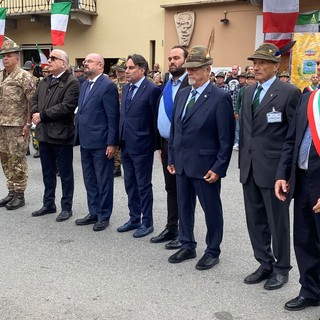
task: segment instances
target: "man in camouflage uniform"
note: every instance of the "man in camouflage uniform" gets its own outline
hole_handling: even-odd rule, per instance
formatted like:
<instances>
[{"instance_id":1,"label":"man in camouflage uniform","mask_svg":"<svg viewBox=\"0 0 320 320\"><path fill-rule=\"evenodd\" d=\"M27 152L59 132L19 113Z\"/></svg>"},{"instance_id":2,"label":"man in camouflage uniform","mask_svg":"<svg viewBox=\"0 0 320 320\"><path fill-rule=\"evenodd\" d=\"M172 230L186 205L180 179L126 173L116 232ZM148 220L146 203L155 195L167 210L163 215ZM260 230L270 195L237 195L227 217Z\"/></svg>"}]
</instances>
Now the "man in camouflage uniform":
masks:
<instances>
[{"instance_id":1,"label":"man in camouflage uniform","mask_svg":"<svg viewBox=\"0 0 320 320\"><path fill-rule=\"evenodd\" d=\"M29 102L35 91L35 85L30 74L19 67L19 53L20 49L17 44L10 40L5 40L0 52L3 57L4 70L0 72L0 155L2 167L7 180L8 195L4 198L0 200L0 207L5 207L9 210L13 210L25 205L24 192L27 185L28 170L27 163L26 154L29 143L29 139L31 123L29 112Z\"/></svg>"},{"instance_id":2,"label":"man in camouflage uniform","mask_svg":"<svg viewBox=\"0 0 320 320\"><path fill-rule=\"evenodd\" d=\"M120 107L121 107L122 90L123 86L127 83L125 75L126 66L125 68L126 60L126 58L119 58L116 65L112 66L112 70L114 70L116 74L116 79L113 80L114 82L117 86L119 95ZM115 155L114 173L114 177L122 176L121 175L121 153L119 149L118 149Z\"/></svg>"}]
</instances>

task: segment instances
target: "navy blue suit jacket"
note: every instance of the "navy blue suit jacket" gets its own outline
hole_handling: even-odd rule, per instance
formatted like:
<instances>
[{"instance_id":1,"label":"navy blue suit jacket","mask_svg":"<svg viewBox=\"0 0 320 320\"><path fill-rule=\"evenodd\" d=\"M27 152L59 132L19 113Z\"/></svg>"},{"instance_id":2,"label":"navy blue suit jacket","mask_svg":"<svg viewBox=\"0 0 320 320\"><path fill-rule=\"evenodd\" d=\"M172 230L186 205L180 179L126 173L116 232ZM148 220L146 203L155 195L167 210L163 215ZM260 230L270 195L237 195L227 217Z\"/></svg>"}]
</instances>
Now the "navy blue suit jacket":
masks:
<instances>
[{"instance_id":1,"label":"navy blue suit jacket","mask_svg":"<svg viewBox=\"0 0 320 320\"><path fill-rule=\"evenodd\" d=\"M290 125L283 147L277 171L276 176L276 180L281 179L288 181L290 181L290 185L289 198L291 199L294 195L296 170L298 165L298 161L300 146L306 129L308 124L307 113L307 107L311 92L302 95L299 106L297 107L297 111ZM320 196L320 186L319 182L320 170L320 159L312 142L310 150L308 165L308 189L314 206Z\"/></svg>"},{"instance_id":2,"label":"navy blue suit jacket","mask_svg":"<svg viewBox=\"0 0 320 320\"><path fill-rule=\"evenodd\" d=\"M155 140L154 117L157 101L162 91L153 83L145 79L144 79L135 94L131 102L130 107L126 113L125 102L128 92L129 84L126 84L123 89L120 118L120 148L122 143L124 140L128 153L135 154L147 153L155 151Z\"/></svg>"},{"instance_id":3,"label":"navy blue suit jacket","mask_svg":"<svg viewBox=\"0 0 320 320\"><path fill-rule=\"evenodd\" d=\"M113 82L102 74L93 85L86 100L84 102L84 97L86 89L89 84L89 81L84 82L81 86L80 94L78 102L78 109L76 117L75 144L80 144L83 148L90 149L99 149L106 148L108 145L117 146L119 141L118 139L119 135L118 127L119 121L119 101L117 87Z\"/></svg>"},{"instance_id":4,"label":"navy blue suit jacket","mask_svg":"<svg viewBox=\"0 0 320 320\"><path fill-rule=\"evenodd\" d=\"M175 99L173 121L171 127L171 135L169 143L169 165L173 164L177 174L185 173L188 177L202 179L207 172L211 170L222 177L226 176L226 172L230 161L234 138L234 120L232 102L230 95L226 92L221 90L209 83L194 105L189 111L187 116L182 121L181 117L189 95L191 87L180 90L177 94Z\"/></svg>"}]
</instances>

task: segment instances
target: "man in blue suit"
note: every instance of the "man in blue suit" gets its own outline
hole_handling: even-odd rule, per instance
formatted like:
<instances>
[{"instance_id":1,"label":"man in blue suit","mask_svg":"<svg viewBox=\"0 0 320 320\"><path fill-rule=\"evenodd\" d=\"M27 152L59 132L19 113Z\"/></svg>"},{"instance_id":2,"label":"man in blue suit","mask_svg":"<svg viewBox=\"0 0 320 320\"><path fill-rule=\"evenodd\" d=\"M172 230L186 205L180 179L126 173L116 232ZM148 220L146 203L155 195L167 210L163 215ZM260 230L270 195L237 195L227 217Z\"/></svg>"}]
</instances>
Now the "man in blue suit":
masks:
<instances>
[{"instance_id":1,"label":"man in blue suit","mask_svg":"<svg viewBox=\"0 0 320 320\"><path fill-rule=\"evenodd\" d=\"M114 157L118 143L119 105L118 92L115 84L103 74L104 68L104 60L102 56L93 52L87 56L84 62L84 72L87 76L88 80L82 84L78 104L78 111L76 117L76 144L80 144L81 148L81 157L83 176L87 193L87 198L89 213L86 217L75 221L76 225L83 225L94 224L93 231L99 231L103 230L108 226L113 207L113 185L114 179L113 175Z\"/></svg>"},{"instance_id":2,"label":"man in blue suit","mask_svg":"<svg viewBox=\"0 0 320 320\"><path fill-rule=\"evenodd\" d=\"M205 253L195 266L199 271L211 268L219 262L220 248L223 232L223 225L222 206L220 196L221 178L225 176L231 157L234 135L234 123L232 102L229 94L212 85L209 80L211 69L212 59L206 47L202 46L195 46L190 52L184 65L187 69L190 87L181 90L176 94L169 144L169 150L168 169L171 174L176 174L179 217L179 236L182 244L181 249L168 258L170 263L179 263L187 259L195 258L197 244L194 237L194 217L197 195L204 211L207 228L206 242L207 246Z\"/></svg>"},{"instance_id":3,"label":"man in blue suit","mask_svg":"<svg viewBox=\"0 0 320 320\"><path fill-rule=\"evenodd\" d=\"M282 201L290 200L294 196L294 247L298 266L300 274L300 281L301 287L299 295L285 304L285 309L292 311L296 311L304 309L311 306L320 306L320 185L319 181L320 171L320 143L319 132L315 127L319 122L320 118L318 112L318 107L320 99L320 91L316 90L311 93L305 93L300 100L296 113L290 125L283 147L276 175L275 192L278 199Z\"/></svg>"},{"instance_id":4,"label":"man in blue suit","mask_svg":"<svg viewBox=\"0 0 320 320\"><path fill-rule=\"evenodd\" d=\"M136 229L133 235L135 238L143 237L153 232L153 196L151 179L155 146L155 138L154 117L157 101L162 91L154 84L146 79L148 68L148 64L144 57L137 54L133 54L128 57L126 67L126 76L128 83L123 88L120 117L120 140L121 156L124 172L124 177L125 187L128 197L128 205L130 218L128 222L118 228L117 232L125 232Z\"/></svg>"}]
</instances>

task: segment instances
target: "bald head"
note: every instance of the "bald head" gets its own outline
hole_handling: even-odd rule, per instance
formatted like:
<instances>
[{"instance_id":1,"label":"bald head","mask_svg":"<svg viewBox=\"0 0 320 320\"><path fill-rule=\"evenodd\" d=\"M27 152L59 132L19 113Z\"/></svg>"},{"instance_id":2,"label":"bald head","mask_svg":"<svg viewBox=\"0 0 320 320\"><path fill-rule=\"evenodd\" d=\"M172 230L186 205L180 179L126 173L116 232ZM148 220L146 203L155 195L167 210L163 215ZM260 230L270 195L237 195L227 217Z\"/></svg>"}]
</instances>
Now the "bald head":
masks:
<instances>
[{"instance_id":1,"label":"bald head","mask_svg":"<svg viewBox=\"0 0 320 320\"><path fill-rule=\"evenodd\" d=\"M84 72L86 76L90 79L93 79L102 73L103 73L104 69L104 59L102 56L102 55L95 53L91 53L87 55L84 61Z\"/></svg>"}]
</instances>

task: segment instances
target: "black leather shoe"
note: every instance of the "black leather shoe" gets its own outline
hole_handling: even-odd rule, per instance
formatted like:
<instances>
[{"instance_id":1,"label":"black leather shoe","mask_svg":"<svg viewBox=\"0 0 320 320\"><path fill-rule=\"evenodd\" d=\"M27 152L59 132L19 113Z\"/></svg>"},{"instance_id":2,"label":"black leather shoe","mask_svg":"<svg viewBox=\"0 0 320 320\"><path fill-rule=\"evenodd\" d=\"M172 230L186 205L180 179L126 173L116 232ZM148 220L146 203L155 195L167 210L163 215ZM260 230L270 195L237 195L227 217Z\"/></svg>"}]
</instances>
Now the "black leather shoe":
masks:
<instances>
[{"instance_id":1,"label":"black leather shoe","mask_svg":"<svg viewBox=\"0 0 320 320\"><path fill-rule=\"evenodd\" d=\"M99 221L98 221L94 224L93 229L93 231L101 231L106 229L109 224L109 220L101 220Z\"/></svg>"},{"instance_id":2,"label":"black leather shoe","mask_svg":"<svg viewBox=\"0 0 320 320\"><path fill-rule=\"evenodd\" d=\"M121 170L121 168L115 168L114 171L114 177L118 177L122 175Z\"/></svg>"},{"instance_id":3,"label":"black leather shoe","mask_svg":"<svg viewBox=\"0 0 320 320\"><path fill-rule=\"evenodd\" d=\"M69 211L63 210L58 216L56 219L57 222L61 222L69 219L72 215L72 210Z\"/></svg>"},{"instance_id":4,"label":"black leather shoe","mask_svg":"<svg viewBox=\"0 0 320 320\"><path fill-rule=\"evenodd\" d=\"M176 237L176 238L165 245L165 248L168 250L173 250L180 249L182 245L179 239L179 237Z\"/></svg>"},{"instance_id":5,"label":"black leather shoe","mask_svg":"<svg viewBox=\"0 0 320 320\"><path fill-rule=\"evenodd\" d=\"M303 296L299 296L289 301L285 304L285 309L289 310L290 311L297 311L302 310L308 307L312 306L317 307L315 306L320 306L320 300L316 300L305 298Z\"/></svg>"},{"instance_id":6,"label":"black leather shoe","mask_svg":"<svg viewBox=\"0 0 320 320\"><path fill-rule=\"evenodd\" d=\"M249 275L244 279L244 283L249 284L256 284L261 282L264 280L268 279L270 275L272 272L271 270L267 270L260 268L259 267L256 271Z\"/></svg>"},{"instance_id":7,"label":"black leather shoe","mask_svg":"<svg viewBox=\"0 0 320 320\"><path fill-rule=\"evenodd\" d=\"M9 191L8 195L4 198L0 200L0 207L5 207L7 203L8 203L13 199L14 195L14 191Z\"/></svg>"},{"instance_id":8,"label":"black leather shoe","mask_svg":"<svg viewBox=\"0 0 320 320\"><path fill-rule=\"evenodd\" d=\"M14 210L19 208L25 205L25 202L24 193L20 192L16 192L15 191L14 196L11 201L6 204L6 209L9 210Z\"/></svg>"},{"instance_id":9,"label":"black leather shoe","mask_svg":"<svg viewBox=\"0 0 320 320\"><path fill-rule=\"evenodd\" d=\"M55 205L54 207L47 207L43 206L42 208L36 211L32 212L32 216L35 217L42 216L48 214L56 213L56 209Z\"/></svg>"},{"instance_id":10,"label":"black leather shoe","mask_svg":"<svg viewBox=\"0 0 320 320\"><path fill-rule=\"evenodd\" d=\"M284 275L277 273L272 273L269 277L264 286L265 289L268 290L273 290L281 288L284 284L288 282L288 274Z\"/></svg>"},{"instance_id":11,"label":"black leather shoe","mask_svg":"<svg viewBox=\"0 0 320 320\"><path fill-rule=\"evenodd\" d=\"M197 270L206 270L211 268L215 265L219 263L219 257L213 257L212 255L208 254L204 254L202 257L195 266Z\"/></svg>"},{"instance_id":12,"label":"black leather shoe","mask_svg":"<svg viewBox=\"0 0 320 320\"><path fill-rule=\"evenodd\" d=\"M180 249L180 250L176 252L176 253L169 257L168 261L171 263L179 263L184 261L188 259L191 259L196 257L196 250L194 249Z\"/></svg>"},{"instance_id":13,"label":"black leather shoe","mask_svg":"<svg viewBox=\"0 0 320 320\"><path fill-rule=\"evenodd\" d=\"M94 216L89 213L86 217L80 219L76 219L75 222L75 224L81 226L85 225L94 224L98 221L98 217L96 216Z\"/></svg>"},{"instance_id":14,"label":"black leather shoe","mask_svg":"<svg viewBox=\"0 0 320 320\"><path fill-rule=\"evenodd\" d=\"M150 242L155 243L160 243L175 239L176 239L178 233L177 231L173 231L166 228L157 236L151 238L150 241Z\"/></svg>"}]
</instances>

